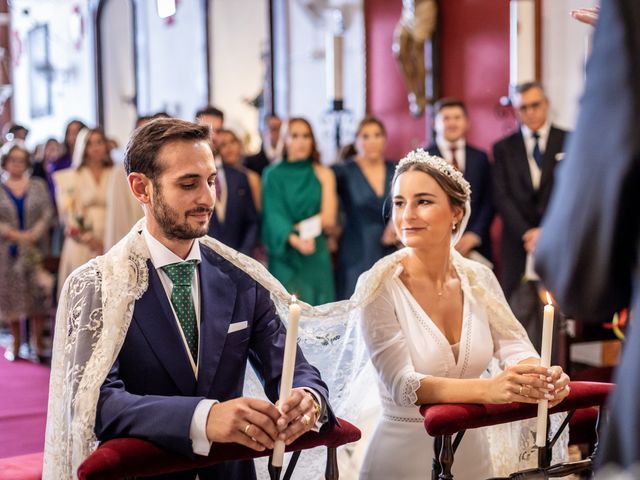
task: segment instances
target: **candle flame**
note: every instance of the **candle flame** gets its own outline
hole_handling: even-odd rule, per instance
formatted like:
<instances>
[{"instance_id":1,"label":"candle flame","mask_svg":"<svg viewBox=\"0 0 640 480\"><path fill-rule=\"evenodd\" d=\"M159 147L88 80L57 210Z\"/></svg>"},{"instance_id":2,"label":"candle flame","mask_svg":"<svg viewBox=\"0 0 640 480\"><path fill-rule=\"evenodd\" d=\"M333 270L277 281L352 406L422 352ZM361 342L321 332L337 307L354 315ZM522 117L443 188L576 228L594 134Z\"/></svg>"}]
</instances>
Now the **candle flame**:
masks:
<instances>
[{"instance_id":1,"label":"candle flame","mask_svg":"<svg viewBox=\"0 0 640 480\"><path fill-rule=\"evenodd\" d=\"M548 304L548 305L552 305L553 301L552 302L552 298L549 292L550 291L546 291L546 296Z\"/></svg>"}]
</instances>

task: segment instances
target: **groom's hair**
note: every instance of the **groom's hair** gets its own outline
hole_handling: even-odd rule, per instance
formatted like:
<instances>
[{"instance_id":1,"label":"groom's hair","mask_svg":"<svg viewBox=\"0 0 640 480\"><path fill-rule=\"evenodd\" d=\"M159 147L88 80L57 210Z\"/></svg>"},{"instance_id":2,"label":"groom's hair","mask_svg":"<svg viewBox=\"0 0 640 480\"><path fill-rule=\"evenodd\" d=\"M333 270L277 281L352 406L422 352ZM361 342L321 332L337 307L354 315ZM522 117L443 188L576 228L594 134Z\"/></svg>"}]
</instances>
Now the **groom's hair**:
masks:
<instances>
[{"instance_id":1,"label":"groom's hair","mask_svg":"<svg viewBox=\"0 0 640 480\"><path fill-rule=\"evenodd\" d=\"M134 131L127 145L125 155L124 164L127 174L134 172L142 173L154 182L162 172L162 166L157 159L158 153L163 146L176 141L205 141L208 145L209 137L209 127L173 118L157 118Z\"/></svg>"}]
</instances>

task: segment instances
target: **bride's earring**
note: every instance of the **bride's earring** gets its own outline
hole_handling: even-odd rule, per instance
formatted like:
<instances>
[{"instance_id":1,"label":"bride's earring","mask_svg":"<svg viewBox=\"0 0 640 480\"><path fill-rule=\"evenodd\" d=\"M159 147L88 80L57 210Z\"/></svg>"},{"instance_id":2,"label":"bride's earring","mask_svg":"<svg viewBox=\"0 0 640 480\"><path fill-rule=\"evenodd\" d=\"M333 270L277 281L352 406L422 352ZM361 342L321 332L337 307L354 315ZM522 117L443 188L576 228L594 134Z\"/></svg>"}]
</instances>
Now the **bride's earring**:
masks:
<instances>
[{"instance_id":1,"label":"bride's earring","mask_svg":"<svg viewBox=\"0 0 640 480\"><path fill-rule=\"evenodd\" d=\"M455 221L452 226L452 231L455 232L456 230L457 223Z\"/></svg>"}]
</instances>

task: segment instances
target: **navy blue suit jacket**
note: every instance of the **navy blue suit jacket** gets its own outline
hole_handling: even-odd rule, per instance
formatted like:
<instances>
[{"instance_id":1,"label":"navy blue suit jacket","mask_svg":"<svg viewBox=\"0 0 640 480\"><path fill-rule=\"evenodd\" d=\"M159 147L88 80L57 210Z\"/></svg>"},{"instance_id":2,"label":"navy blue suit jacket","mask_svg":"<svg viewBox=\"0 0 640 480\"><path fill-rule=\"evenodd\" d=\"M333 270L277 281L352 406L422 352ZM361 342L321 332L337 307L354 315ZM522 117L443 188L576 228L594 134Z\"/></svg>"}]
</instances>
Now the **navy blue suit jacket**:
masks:
<instances>
[{"instance_id":1,"label":"navy blue suit jacket","mask_svg":"<svg viewBox=\"0 0 640 480\"><path fill-rule=\"evenodd\" d=\"M492 260L492 251L490 233L490 228L494 215L494 210L492 198L492 178L491 167L486 152L466 144L465 151L465 161L464 178L469 182L472 191L471 200L471 215L466 230L474 233L480 237L482 243L476 250L488 259ZM443 157L438 147L435 143L426 148L429 154Z\"/></svg>"},{"instance_id":2,"label":"navy blue suit jacket","mask_svg":"<svg viewBox=\"0 0 640 480\"><path fill-rule=\"evenodd\" d=\"M199 343L199 374L196 380L166 294L156 271L149 260L149 288L136 303L131 324L117 360L101 388L96 417L96 434L101 441L121 437L139 437L188 456L193 456L189 432L193 413L199 401L206 398L224 401L242 396L247 359L262 382L267 396L273 401L277 401L286 333L267 291L246 274L206 247L201 245L202 261L199 265L201 308L201 321ZM197 472L201 479L254 478L253 462L228 462L205 470L161 478L193 479ZM293 387L309 387L318 392L327 406L328 391L317 370L308 363L298 348ZM247 321L247 327L227 334L232 323ZM329 422L336 421L329 408Z\"/></svg>"},{"instance_id":3,"label":"navy blue suit jacket","mask_svg":"<svg viewBox=\"0 0 640 480\"><path fill-rule=\"evenodd\" d=\"M220 222L214 211L209 226L209 235L223 243L247 255L251 256L258 240L259 230L259 221L246 174L232 167L223 165L227 192L227 201L224 222Z\"/></svg>"}]
</instances>

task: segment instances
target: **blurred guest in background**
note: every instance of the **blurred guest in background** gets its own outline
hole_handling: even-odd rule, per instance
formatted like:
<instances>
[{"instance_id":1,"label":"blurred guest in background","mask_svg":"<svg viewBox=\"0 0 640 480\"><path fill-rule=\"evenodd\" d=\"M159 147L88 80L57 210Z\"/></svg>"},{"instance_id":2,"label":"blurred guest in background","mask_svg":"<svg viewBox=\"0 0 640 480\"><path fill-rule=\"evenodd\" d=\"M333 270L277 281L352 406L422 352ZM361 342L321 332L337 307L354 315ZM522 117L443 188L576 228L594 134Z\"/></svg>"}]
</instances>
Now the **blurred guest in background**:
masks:
<instances>
[{"instance_id":1,"label":"blurred guest in background","mask_svg":"<svg viewBox=\"0 0 640 480\"><path fill-rule=\"evenodd\" d=\"M316 305L333 301L335 296L332 268L325 232L335 228L337 204L335 177L331 169L321 165L312 128L308 121L302 118L291 118L288 123L282 162L268 167L263 173L263 212L262 239L268 254L268 266L271 273L280 280L287 290L298 295L305 302Z\"/></svg>"},{"instance_id":2,"label":"blurred guest in background","mask_svg":"<svg viewBox=\"0 0 640 480\"><path fill-rule=\"evenodd\" d=\"M336 291L338 299L345 299L350 297L354 290L358 277L382 257L394 251L397 240L392 226L388 224L383 215L385 201L389 196L389 190L395 167L393 162L385 160L386 131L381 121L374 117L365 117L357 128L355 145L356 155L344 164L334 166L338 195L340 202L343 231L339 243L336 271Z\"/></svg>"},{"instance_id":3,"label":"blurred guest in background","mask_svg":"<svg viewBox=\"0 0 640 480\"><path fill-rule=\"evenodd\" d=\"M437 101L434 108L436 113L434 125L435 134L435 142L427 148L428 153L443 158L449 163L462 172L464 177L471 186L471 216L467 227L455 247L464 256L482 260L475 252L491 262L492 256L490 229L494 216L494 211L492 197L492 177L491 166L486 152L467 143L465 136L469 126L469 121L466 106L461 100L453 98L445 98Z\"/></svg>"},{"instance_id":4,"label":"blurred guest in background","mask_svg":"<svg viewBox=\"0 0 640 480\"><path fill-rule=\"evenodd\" d=\"M266 117L262 135L262 143L260 151L257 154L246 157L244 163L247 168L256 172L261 175L264 169L271 164L279 160L282 156L283 142L281 134L282 121L276 114L271 114Z\"/></svg>"},{"instance_id":5,"label":"blurred guest in background","mask_svg":"<svg viewBox=\"0 0 640 480\"><path fill-rule=\"evenodd\" d=\"M32 176L41 178L47 182L52 200L55 202L55 186L52 175L54 166L56 162L62 154L62 147L58 141L54 138L49 138L44 145L39 145L34 156L34 159L32 171Z\"/></svg>"},{"instance_id":6,"label":"blurred guest in background","mask_svg":"<svg viewBox=\"0 0 640 480\"><path fill-rule=\"evenodd\" d=\"M528 82L517 86L512 101L521 126L516 131L496 143L493 147L494 161L494 192L495 204L503 222L501 249L501 282L507 299L515 315L523 324L534 345L539 345L541 341L543 304L540 299L538 289L538 278L533 268L533 257L540 232L540 224L547 207L554 186L555 170L563 156L564 145L567 132L551 124L550 118L550 103L541 84L537 82Z\"/></svg>"},{"instance_id":7,"label":"blurred guest in background","mask_svg":"<svg viewBox=\"0 0 640 480\"><path fill-rule=\"evenodd\" d=\"M79 132L87 127L82 121L75 119L69 122L66 127L63 141L64 151L58 160L53 163L52 171L56 171L68 168L72 165L72 161L77 137Z\"/></svg>"},{"instance_id":8,"label":"blurred guest in background","mask_svg":"<svg viewBox=\"0 0 640 480\"><path fill-rule=\"evenodd\" d=\"M113 171L113 162L107 152L106 138L100 129L85 129L79 133L75 146L72 167L55 173L54 177L60 221L64 224L66 237L62 249L59 268L58 289L60 290L67 276L76 268L96 256L104 253L108 189Z\"/></svg>"},{"instance_id":9,"label":"blurred guest in background","mask_svg":"<svg viewBox=\"0 0 640 480\"><path fill-rule=\"evenodd\" d=\"M234 131L223 129L219 131L218 139L219 137L218 148L220 157L224 165L234 168L244 173L247 177L251 188L253 201L257 211L261 212L261 179L259 174L254 171L249 169L242 164L242 143Z\"/></svg>"},{"instance_id":10,"label":"blurred guest in background","mask_svg":"<svg viewBox=\"0 0 640 480\"><path fill-rule=\"evenodd\" d=\"M208 107L199 111L196 118L197 123L209 127L209 142L214 153L217 172L215 180L216 200L212 217L209 223L208 234L229 246L247 255L252 256L258 240L259 230L259 220L249 180L246 174L234 165L240 165L238 156L241 151L241 146L234 146L233 142L228 141L232 138L228 133L222 136L224 114L214 107ZM229 143L224 146L230 163L225 163L220 154L221 141L222 137Z\"/></svg>"}]
</instances>

